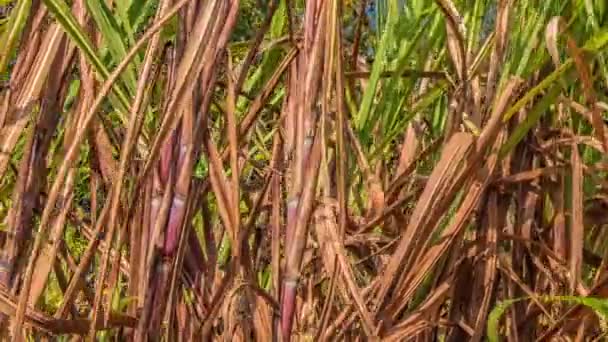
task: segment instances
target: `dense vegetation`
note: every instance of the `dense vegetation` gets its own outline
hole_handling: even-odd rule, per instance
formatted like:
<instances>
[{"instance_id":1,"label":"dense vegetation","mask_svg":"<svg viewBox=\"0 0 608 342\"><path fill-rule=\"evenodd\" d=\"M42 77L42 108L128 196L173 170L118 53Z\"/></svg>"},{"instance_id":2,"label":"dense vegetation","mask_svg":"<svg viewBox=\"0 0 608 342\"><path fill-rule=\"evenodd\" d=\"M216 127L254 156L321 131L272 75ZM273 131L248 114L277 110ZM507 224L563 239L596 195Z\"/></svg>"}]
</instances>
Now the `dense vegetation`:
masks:
<instances>
[{"instance_id":1,"label":"dense vegetation","mask_svg":"<svg viewBox=\"0 0 608 342\"><path fill-rule=\"evenodd\" d=\"M0 329L3 339L120 340L295 340L478 341L500 337L507 340L603 339L608 312L608 231L608 161L608 4L599 0L0 0Z\"/></svg>"}]
</instances>

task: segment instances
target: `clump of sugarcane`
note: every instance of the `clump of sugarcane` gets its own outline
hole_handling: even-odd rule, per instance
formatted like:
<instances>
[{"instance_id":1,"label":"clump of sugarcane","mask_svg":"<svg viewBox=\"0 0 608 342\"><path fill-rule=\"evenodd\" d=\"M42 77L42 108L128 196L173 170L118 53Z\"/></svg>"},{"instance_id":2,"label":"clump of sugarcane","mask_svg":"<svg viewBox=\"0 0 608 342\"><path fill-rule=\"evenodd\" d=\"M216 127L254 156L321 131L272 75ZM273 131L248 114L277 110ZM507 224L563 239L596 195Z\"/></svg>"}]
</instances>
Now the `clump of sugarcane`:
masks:
<instances>
[{"instance_id":1,"label":"clump of sugarcane","mask_svg":"<svg viewBox=\"0 0 608 342\"><path fill-rule=\"evenodd\" d=\"M295 149L290 172L293 178L287 201L287 214L285 247L286 251L285 270L282 283L281 310L281 332L284 340L290 341L300 268L308 233L308 223L314 204L321 152L321 145L316 133L318 115L316 106L321 76L323 72L322 68L325 20L325 1L308 1L306 5L304 20L304 46L298 57L296 66L291 69L290 91L288 108L289 112L286 119L287 131L292 136L288 136L286 150Z\"/></svg>"},{"instance_id":2,"label":"clump of sugarcane","mask_svg":"<svg viewBox=\"0 0 608 342\"><path fill-rule=\"evenodd\" d=\"M174 79L168 81L168 89L173 89L170 103L165 107L165 116L153 148L153 153L160 145L160 156L152 182L153 195L150 214L149 229L154 246L147 257L148 272L143 314L139 324L139 339L145 339L146 333L157 334L160 328L160 323L169 312L165 312L168 302L172 300L170 282L180 268L175 262L180 245L190 240L190 246L197 245L197 241L183 238L186 223L190 221L185 217L193 197L190 196L192 175L195 161L194 139L207 123L207 113L215 83L217 57L222 53L235 23L238 1L213 1L201 6L192 3L188 10L197 12L190 28L187 21L182 28L186 31L182 36L179 57L174 60L173 68ZM165 132L169 132L167 138L163 137ZM194 253L200 255L195 249Z\"/></svg>"},{"instance_id":3,"label":"clump of sugarcane","mask_svg":"<svg viewBox=\"0 0 608 342\"><path fill-rule=\"evenodd\" d=\"M8 231L2 245L2 254L0 258L0 284L11 290L15 295L20 288L22 271L27 264L19 261L27 258L23 253L28 247L27 242L31 240L34 214L40 193L45 186L43 173L46 169L46 158L54 132L59 122L59 108L66 96L67 91L64 80L68 75L68 62L73 57L74 47L67 47L67 40L57 24L45 29L41 23L41 11L38 7L32 12L38 14L32 17L28 23L25 35L32 39L25 49L31 51L41 49L45 51L38 60L19 58L11 75L12 92L4 93L8 98L7 112L0 114L5 119L0 120L0 144L6 150L12 150L30 119L32 123L26 134L26 144L18 169L16 184L14 188L12 204L8 214ZM10 155L2 153L0 157L0 177L5 174ZM26 77L24 71L33 68L35 77ZM45 37L47 43L39 47L40 35ZM0 313L0 327L7 317ZM65 216L65 209L56 215L60 217ZM65 200L69 200L69 194L65 194ZM34 107L33 103L41 103ZM21 337L14 334L14 338Z\"/></svg>"}]
</instances>

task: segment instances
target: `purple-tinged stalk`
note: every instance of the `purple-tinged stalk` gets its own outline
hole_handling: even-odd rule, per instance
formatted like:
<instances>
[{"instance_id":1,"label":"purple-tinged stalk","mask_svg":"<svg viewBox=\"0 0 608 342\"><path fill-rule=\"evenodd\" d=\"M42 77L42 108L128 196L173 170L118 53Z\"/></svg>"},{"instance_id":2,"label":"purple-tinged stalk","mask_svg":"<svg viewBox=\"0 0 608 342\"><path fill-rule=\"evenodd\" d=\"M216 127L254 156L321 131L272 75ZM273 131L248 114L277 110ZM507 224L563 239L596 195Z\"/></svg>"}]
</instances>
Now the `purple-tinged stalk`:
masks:
<instances>
[{"instance_id":1,"label":"purple-tinged stalk","mask_svg":"<svg viewBox=\"0 0 608 342\"><path fill-rule=\"evenodd\" d=\"M169 198L168 216L165 221L158 221L164 229L164 234L160 235L157 241L160 252L159 258L160 266L152 266L159 270L155 278L152 303L154 303L148 328L149 332L158 331L166 309L168 290L168 283L171 278L172 269L181 235L190 191L190 183L193 167L193 156L191 148L192 126L191 122L192 111L183 117L187 122L183 122L179 142L177 141L178 135L174 133L164 147L160 162L161 174L160 181L169 185L173 182L171 174L178 171L174 168L162 170L162 166L166 164L167 159L173 160L173 165L177 165L177 169L180 173L176 178L173 191L167 188L164 190L170 193ZM178 155L173 155L170 148L176 145L181 146Z\"/></svg>"},{"instance_id":2,"label":"purple-tinged stalk","mask_svg":"<svg viewBox=\"0 0 608 342\"><path fill-rule=\"evenodd\" d=\"M308 231L308 222L312 212L318 176L321 153L321 145L319 137L314 140L313 148L309 162L305 171L307 181L301 194L301 205L298 209L298 214L296 218L293 240L294 240L289 250L286 251L286 265L283 283L283 294L281 306L282 335L286 341L290 341L291 330L295 308L297 288L300 274L300 266L306 243Z\"/></svg>"},{"instance_id":3,"label":"purple-tinged stalk","mask_svg":"<svg viewBox=\"0 0 608 342\"><path fill-rule=\"evenodd\" d=\"M160 33L158 32L152 36L150 43L147 48L142 71L138 81L136 95L133 105L130 110L126 137L123 142L121 150L121 154L117 178L113 185L113 190L111 200L111 206L108 225L108 233L106 237L107 248L102 257L96 289L97 289L92 311L91 322L96 322L103 295L103 289L106 283L105 279L107 270L109 263L111 245L114 238L114 233L118 230L121 235L117 245L117 255L121 247L121 240L124 239L127 232L126 226L128 219L124 218L119 222L119 211L120 205L123 199L122 193L124 180L126 176L141 128L140 122L143 120L143 115L145 94L152 72L152 63L160 44ZM109 287L106 297L106 314L104 318L104 322L109 321L111 304L118 276L114 272L115 276L110 276ZM168 5L168 1L162 1L159 6L155 19L159 20L167 10ZM92 323L89 333L89 337L94 339L96 334L96 325Z\"/></svg>"},{"instance_id":4,"label":"purple-tinged stalk","mask_svg":"<svg viewBox=\"0 0 608 342\"><path fill-rule=\"evenodd\" d=\"M177 189L176 174L179 170L184 171L185 149L181 144L182 133L188 135L188 129L192 130L190 125L182 125L181 131L174 129L165 140L160 150L160 158L151 182L153 191L149 225L150 223L151 238L148 244L149 253L147 263L149 287L145 293L144 308L138 331L138 339L145 339L146 333L158 333L160 329L160 323L165 312L164 307L170 273L170 268L179 237L179 230L182 226L182 222L185 211L184 193L179 190L189 190L183 188ZM166 91L170 90L173 85L177 60L175 57L176 51L172 49L166 53L170 67L169 76L166 82ZM191 108L185 110L184 116L189 117L193 115ZM181 11L187 11L188 7Z\"/></svg>"},{"instance_id":5,"label":"purple-tinged stalk","mask_svg":"<svg viewBox=\"0 0 608 342\"><path fill-rule=\"evenodd\" d=\"M138 299L129 303L127 311L132 315L135 316L137 308L143 306L146 284L145 280L147 273L146 262L149 249L150 225L152 201L152 182L148 182L146 187L133 192L138 200L135 203L136 207L133 210L133 215L128 217L129 249L129 257L130 273L128 279L127 293L129 297ZM150 78L149 85L145 88L141 108L146 108L151 98L152 91L150 89L158 80L160 73L160 68L153 68L153 74ZM140 113L137 120L135 131L139 132L143 123L143 113ZM135 330L129 329L124 333L130 338L134 338ZM144 63L144 71L141 76L145 74L149 61L147 57ZM116 284L112 284L113 289Z\"/></svg>"},{"instance_id":6,"label":"purple-tinged stalk","mask_svg":"<svg viewBox=\"0 0 608 342\"><path fill-rule=\"evenodd\" d=\"M100 88L94 101L81 118L81 122L68 149L57 171L56 178L49 192L40 220L39 231L33 244L30 260L28 262L16 312L12 331L20 331L24 321L34 267L34 263L46 238L49 222L58 202L61 188L64 184L65 178L68 172L73 166L80 150L80 146L93 120L105 97L109 93L120 74L126 67L144 43L166 23L187 0L181 0L170 10L166 16L159 20L148 30L143 35L132 47L124 58L109 76ZM104 265L107 265L109 252L103 260L100 274L102 279L105 271ZM91 332L95 330L97 321L93 318L91 326ZM98 304L100 300L99 291L94 301ZM110 231L107 235L112 236L114 232ZM92 315L97 315L95 310ZM101 280L98 284L102 284Z\"/></svg>"},{"instance_id":7,"label":"purple-tinged stalk","mask_svg":"<svg viewBox=\"0 0 608 342\"><path fill-rule=\"evenodd\" d=\"M158 215L152 214L155 221L151 221L151 240L148 247L150 249L146 265L148 271L147 288L145 288L145 293L144 306L138 326L138 330L136 336L136 340L140 341L147 340L147 333L159 333L158 328L152 316L154 315L154 309L158 304L158 296L157 292L162 291L161 285L164 279L161 279L165 273L162 268L164 265L161 258L162 240L162 231L165 226L168 219L172 198L171 190L172 184L169 182L165 184L162 196L158 201L160 203ZM171 174L171 180L175 177Z\"/></svg>"},{"instance_id":8,"label":"purple-tinged stalk","mask_svg":"<svg viewBox=\"0 0 608 342\"><path fill-rule=\"evenodd\" d=\"M235 21L238 1L229 4L211 3L199 9L198 18L195 22L191 38L185 43L184 52L176 71L176 83L180 82L180 76L189 78L191 74L181 75L185 70L183 66L193 63L200 72L199 80L190 80L196 84L200 84L204 92L200 107L195 109L193 95L194 87L190 85L189 95L182 97L188 104L179 106L177 102L170 103L166 110L166 116L162 127L181 126L181 132L173 131L170 138L165 140L161 146L161 156L158 175L155 179L156 188L164 188L163 202L166 206L167 218L152 217L151 224L158 233L158 240L153 240L158 246L158 256L147 257L153 270L149 277L150 288L145 300L143 319L140 323L140 328L151 333L159 331L161 319L170 313L166 311L169 294L168 288L175 288L169 285L174 276L174 272L181 267L174 264L180 242L190 241L182 238L185 223L189 221L185 216L190 198L190 188L195 157L193 141L202 125L206 124L206 115L215 81L215 57L223 50ZM184 114L173 124L169 123L171 107L182 108ZM209 38L203 45L200 39L201 34ZM197 54L203 58L195 60L189 58ZM145 338L143 330L139 338ZM198 117L194 117L194 111L198 112ZM224 21L217 18L229 18ZM159 133L157 139L163 136Z\"/></svg>"}]
</instances>

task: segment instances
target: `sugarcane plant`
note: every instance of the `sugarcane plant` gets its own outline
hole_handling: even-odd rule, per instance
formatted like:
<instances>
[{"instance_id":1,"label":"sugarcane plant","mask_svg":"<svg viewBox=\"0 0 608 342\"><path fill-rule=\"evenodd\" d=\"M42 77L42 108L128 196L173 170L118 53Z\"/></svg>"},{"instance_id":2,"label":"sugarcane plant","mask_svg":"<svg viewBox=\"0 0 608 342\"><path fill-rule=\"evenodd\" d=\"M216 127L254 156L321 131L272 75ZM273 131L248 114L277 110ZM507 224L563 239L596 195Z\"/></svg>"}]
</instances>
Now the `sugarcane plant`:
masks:
<instances>
[{"instance_id":1,"label":"sugarcane plant","mask_svg":"<svg viewBox=\"0 0 608 342\"><path fill-rule=\"evenodd\" d=\"M601 339L605 334L606 261L608 113L608 7L604 0L207 0L0 0L0 337L13 340L170 340L307 341L311 340L464 341L570 338Z\"/></svg>"}]
</instances>

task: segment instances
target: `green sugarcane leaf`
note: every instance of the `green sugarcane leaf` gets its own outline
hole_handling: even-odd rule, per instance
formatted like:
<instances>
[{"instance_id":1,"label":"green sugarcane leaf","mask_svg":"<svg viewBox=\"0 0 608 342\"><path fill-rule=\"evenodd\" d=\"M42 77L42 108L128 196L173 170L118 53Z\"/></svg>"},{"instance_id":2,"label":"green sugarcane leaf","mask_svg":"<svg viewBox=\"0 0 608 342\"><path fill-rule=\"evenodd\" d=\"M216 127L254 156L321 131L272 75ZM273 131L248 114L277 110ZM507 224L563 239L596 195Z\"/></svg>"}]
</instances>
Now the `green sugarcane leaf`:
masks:
<instances>
[{"instance_id":1,"label":"green sugarcane leaf","mask_svg":"<svg viewBox=\"0 0 608 342\"><path fill-rule=\"evenodd\" d=\"M508 308L517 302L521 301L528 298L520 298L516 299L506 300L495 306L488 316L487 329L487 336L489 342L499 342L499 335L498 330L500 319L504 314Z\"/></svg>"},{"instance_id":2,"label":"green sugarcane leaf","mask_svg":"<svg viewBox=\"0 0 608 342\"><path fill-rule=\"evenodd\" d=\"M523 122L516 127L514 131L509 137L506 143L501 148L499 154L499 158L503 158L507 154L513 150L513 149L537 123L542 115L547 111L552 104L554 104L562 89L559 83L555 83L539 102L536 103L532 109L528 112L526 117Z\"/></svg>"},{"instance_id":3,"label":"green sugarcane leaf","mask_svg":"<svg viewBox=\"0 0 608 342\"><path fill-rule=\"evenodd\" d=\"M131 4L128 10L128 15L133 31L136 33L140 31L146 23L154 14L158 6L159 2L158 0L134 0ZM175 22L178 18L174 18L171 22Z\"/></svg>"},{"instance_id":4,"label":"green sugarcane leaf","mask_svg":"<svg viewBox=\"0 0 608 342\"><path fill-rule=\"evenodd\" d=\"M67 7L66 3L60 0L43 0L49 12L53 14L55 18L74 43L84 54L87 59L94 67L98 75L103 80L108 78L110 73L95 51L94 46L74 17L69 7ZM121 113L121 119L126 123L126 114L130 105L128 97L116 82L113 86L114 95L110 93L110 99L112 103Z\"/></svg>"},{"instance_id":5,"label":"green sugarcane leaf","mask_svg":"<svg viewBox=\"0 0 608 342\"><path fill-rule=\"evenodd\" d=\"M3 33L0 40L0 74L4 73L16 44L21 34L30 13L31 0L20 0L17 5L17 7L13 9L7 24L8 28Z\"/></svg>"},{"instance_id":6,"label":"green sugarcane leaf","mask_svg":"<svg viewBox=\"0 0 608 342\"><path fill-rule=\"evenodd\" d=\"M128 10L133 4L133 2L129 0L119 0L114 2L114 7L116 11L116 19L120 24L120 26L124 31L128 40L129 45L135 44L134 29L133 31L132 21L130 20Z\"/></svg>"},{"instance_id":7,"label":"green sugarcane leaf","mask_svg":"<svg viewBox=\"0 0 608 342\"><path fill-rule=\"evenodd\" d=\"M121 61L127 54L128 48L124 40L125 34L120 29L115 17L107 6L103 0L87 0L87 6L91 15L96 23L102 35L104 41L115 63ZM122 77L133 97L135 93L137 85L136 74L132 63L127 66ZM134 59L135 63L138 64L138 55Z\"/></svg>"}]
</instances>

